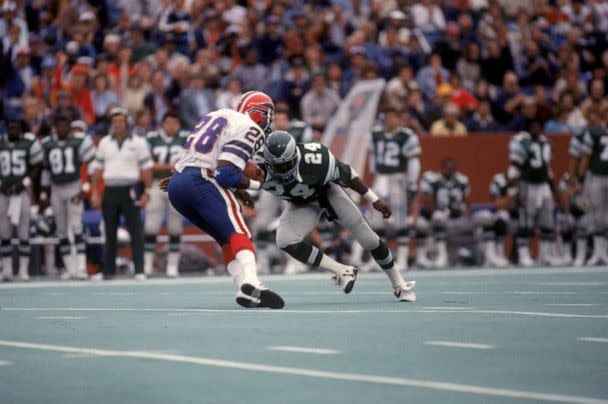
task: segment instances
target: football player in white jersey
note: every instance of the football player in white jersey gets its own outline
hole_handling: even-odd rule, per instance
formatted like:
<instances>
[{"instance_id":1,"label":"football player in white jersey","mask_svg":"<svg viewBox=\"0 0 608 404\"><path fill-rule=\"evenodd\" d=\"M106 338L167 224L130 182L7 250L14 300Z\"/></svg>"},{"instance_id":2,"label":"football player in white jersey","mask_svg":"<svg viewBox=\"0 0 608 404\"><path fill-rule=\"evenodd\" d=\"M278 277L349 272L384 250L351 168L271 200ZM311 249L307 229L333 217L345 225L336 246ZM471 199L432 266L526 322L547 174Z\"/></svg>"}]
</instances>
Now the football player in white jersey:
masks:
<instances>
[{"instance_id":1,"label":"football player in white jersey","mask_svg":"<svg viewBox=\"0 0 608 404\"><path fill-rule=\"evenodd\" d=\"M221 247L225 265L238 287L236 302L243 307L267 307L280 310L284 305L282 298L262 284L257 275L256 257L249 230L245 224L237 198L241 199L247 204L251 202L249 195L242 189L260 189L262 183L247 178L242 172L254 153L260 149L264 143L266 133L270 128L274 113L274 105L270 97L259 91L250 91L242 95L236 110L222 109L206 114L194 129L184 145L184 151L175 166L176 171L173 176L161 181L161 188L168 190L171 203L177 211L215 239Z\"/></svg>"}]
</instances>

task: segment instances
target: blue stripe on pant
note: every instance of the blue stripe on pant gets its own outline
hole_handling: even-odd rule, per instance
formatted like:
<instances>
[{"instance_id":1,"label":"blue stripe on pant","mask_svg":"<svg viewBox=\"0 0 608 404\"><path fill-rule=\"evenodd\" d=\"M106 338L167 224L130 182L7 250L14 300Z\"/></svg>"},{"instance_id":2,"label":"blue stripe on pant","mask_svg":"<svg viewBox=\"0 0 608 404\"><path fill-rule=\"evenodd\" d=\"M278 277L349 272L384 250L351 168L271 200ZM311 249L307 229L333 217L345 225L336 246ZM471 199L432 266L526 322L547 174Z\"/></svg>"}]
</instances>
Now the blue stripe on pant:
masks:
<instances>
[{"instance_id":1,"label":"blue stripe on pant","mask_svg":"<svg viewBox=\"0 0 608 404\"><path fill-rule=\"evenodd\" d=\"M180 173L176 172L172 177L168 189L170 202L177 211L216 240L221 245L228 243L231 236L237 233L249 233L240 214L240 208L233 195L229 195L230 191L220 190L215 184L202 177L200 168L188 167Z\"/></svg>"}]
</instances>

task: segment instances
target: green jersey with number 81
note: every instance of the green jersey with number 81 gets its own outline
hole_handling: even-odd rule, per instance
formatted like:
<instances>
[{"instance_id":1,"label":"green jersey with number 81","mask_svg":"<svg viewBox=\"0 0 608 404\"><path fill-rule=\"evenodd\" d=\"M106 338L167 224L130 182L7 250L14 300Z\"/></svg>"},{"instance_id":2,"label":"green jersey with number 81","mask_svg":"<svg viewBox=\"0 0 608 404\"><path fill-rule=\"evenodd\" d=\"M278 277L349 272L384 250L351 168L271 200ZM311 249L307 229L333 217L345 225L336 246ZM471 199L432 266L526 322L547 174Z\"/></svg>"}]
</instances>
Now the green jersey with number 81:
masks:
<instances>
[{"instance_id":1,"label":"green jersey with number 81","mask_svg":"<svg viewBox=\"0 0 608 404\"><path fill-rule=\"evenodd\" d=\"M5 185L13 185L22 181L29 173L29 167L39 164L42 160L42 151L39 143L34 135L30 133L27 133L15 142L9 142L6 135L0 139L0 180Z\"/></svg>"},{"instance_id":2,"label":"green jersey with number 81","mask_svg":"<svg viewBox=\"0 0 608 404\"><path fill-rule=\"evenodd\" d=\"M511 163L518 167L521 173L521 180L530 183L544 183L550 180L551 176L550 164L552 157L552 145L545 136L541 135L535 138L525 131L512 138L509 147L509 158Z\"/></svg>"},{"instance_id":3,"label":"green jersey with number 81","mask_svg":"<svg viewBox=\"0 0 608 404\"><path fill-rule=\"evenodd\" d=\"M183 150L183 146L191 132L181 130L173 136L168 136L161 128L157 131L152 131L146 134L146 138L153 156L155 163L168 164L173 164L177 162ZM162 178L171 175L171 171L163 172L154 171L154 178Z\"/></svg>"},{"instance_id":4,"label":"green jersey with number 81","mask_svg":"<svg viewBox=\"0 0 608 404\"><path fill-rule=\"evenodd\" d=\"M298 205L306 204L318 200L330 182L335 182L343 186L351 181L351 167L336 159L327 147L317 142L309 142L297 144L299 162L295 180L285 184L278 179L273 178L265 167L265 163L255 159L267 173L266 178L262 188L278 197Z\"/></svg>"},{"instance_id":5,"label":"green jersey with number 81","mask_svg":"<svg viewBox=\"0 0 608 404\"><path fill-rule=\"evenodd\" d=\"M81 167L83 163L88 163L93 160L95 153L95 148L90 137L84 134L79 133L71 135L64 140L60 140L56 135L52 135L45 138L42 142L42 147L44 155L44 165L46 170L50 173L50 177L53 184L66 184L80 179L81 175Z\"/></svg>"}]
</instances>

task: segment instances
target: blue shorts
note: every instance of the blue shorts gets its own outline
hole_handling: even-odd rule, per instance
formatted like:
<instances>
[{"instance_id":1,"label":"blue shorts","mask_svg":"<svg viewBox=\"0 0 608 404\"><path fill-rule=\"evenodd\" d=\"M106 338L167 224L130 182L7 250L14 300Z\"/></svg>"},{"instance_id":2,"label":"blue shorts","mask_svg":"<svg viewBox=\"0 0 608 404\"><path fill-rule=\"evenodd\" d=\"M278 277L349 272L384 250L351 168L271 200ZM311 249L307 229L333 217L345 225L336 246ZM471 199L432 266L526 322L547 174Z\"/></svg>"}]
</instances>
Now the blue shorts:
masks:
<instances>
[{"instance_id":1,"label":"blue shorts","mask_svg":"<svg viewBox=\"0 0 608 404\"><path fill-rule=\"evenodd\" d=\"M181 173L175 172L171 179L168 190L170 202L176 210L191 222L212 237L221 245L226 244L235 233L243 234L250 238L252 237L243 218L241 208L232 191L221 187L214 181L202 177L200 168L187 167Z\"/></svg>"}]
</instances>

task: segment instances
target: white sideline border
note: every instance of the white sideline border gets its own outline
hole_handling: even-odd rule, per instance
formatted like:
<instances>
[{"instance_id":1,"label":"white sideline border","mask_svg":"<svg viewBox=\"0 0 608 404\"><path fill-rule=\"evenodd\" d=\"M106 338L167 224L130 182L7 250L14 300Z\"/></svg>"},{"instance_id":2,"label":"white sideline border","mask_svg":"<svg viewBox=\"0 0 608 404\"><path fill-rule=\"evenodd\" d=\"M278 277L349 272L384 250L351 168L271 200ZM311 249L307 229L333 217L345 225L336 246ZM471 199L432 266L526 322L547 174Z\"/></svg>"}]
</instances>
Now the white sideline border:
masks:
<instances>
[{"instance_id":1,"label":"white sideline border","mask_svg":"<svg viewBox=\"0 0 608 404\"><path fill-rule=\"evenodd\" d=\"M109 281L85 281L71 282L55 280L47 280L47 278L32 278L31 282L23 283L17 282L0 284L0 289L54 288L89 287L165 285L196 284L225 283L234 283L229 276L213 276L197 275L195 276L186 276L175 279L162 278L151 278L143 282L128 278ZM608 267L601 267L581 268L567 267L565 268L535 268L502 270L485 268L460 270L462 269L423 271L407 271L407 277L421 279L443 277L467 277L486 276L499 277L558 274L608 273ZM330 278L330 273L312 273L310 274L288 275L260 275L265 282L306 281L326 280ZM381 273L367 273L360 275L361 280L386 279L385 275Z\"/></svg>"},{"instance_id":2,"label":"white sideline border","mask_svg":"<svg viewBox=\"0 0 608 404\"><path fill-rule=\"evenodd\" d=\"M495 345L488 344L470 343L466 343L454 341L432 340L424 341L424 345L431 346L436 346L454 348L476 349L479 350L489 350L497 348Z\"/></svg>"},{"instance_id":3,"label":"white sideline border","mask_svg":"<svg viewBox=\"0 0 608 404\"><path fill-rule=\"evenodd\" d=\"M268 346L267 349L273 351L278 351L294 353L305 353L323 355L330 355L341 354L342 352L337 350L324 348L301 347L299 346L289 346L280 345L276 346Z\"/></svg>"},{"instance_id":4,"label":"white sideline border","mask_svg":"<svg viewBox=\"0 0 608 404\"><path fill-rule=\"evenodd\" d=\"M455 310L451 309L421 309L415 310L393 309L355 309L351 310L347 309L341 310L300 310L284 309L280 310L258 309L251 310L243 309L223 309L169 308L128 308L62 307L49 308L47 307L2 307L0 312L44 312L147 312L170 313L221 313L244 314L248 315L257 314L279 315L286 314L394 314L426 314L430 313L453 314L493 314L528 316L533 317L566 318L608 319L608 314L581 314L526 311L506 310L459 309Z\"/></svg>"},{"instance_id":5,"label":"white sideline border","mask_svg":"<svg viewBox=\"0 0 608 404\"><path fill-rule=\"evenodd\" d=\"M19 341L0 340L0 347L37 350L77 354L89 354L99 356L142 359L148 359L213 367L236 369L267 373L308 377L321 379L371 383L375 384L401 386L488 396L523 399L547 402L560 402L580 404L608 404L608 399L556 394L499 388L425 380L386 376L318 370L305 368L287 367L201 357L138 351L123 351L32 343Z\"/></svg>"}]
</instances>

